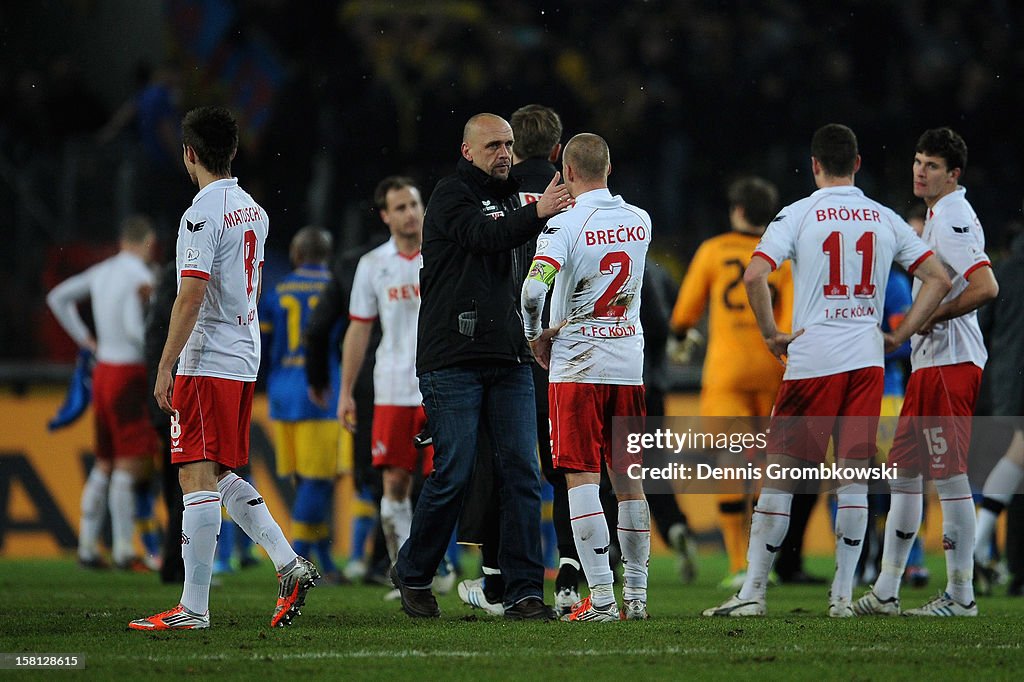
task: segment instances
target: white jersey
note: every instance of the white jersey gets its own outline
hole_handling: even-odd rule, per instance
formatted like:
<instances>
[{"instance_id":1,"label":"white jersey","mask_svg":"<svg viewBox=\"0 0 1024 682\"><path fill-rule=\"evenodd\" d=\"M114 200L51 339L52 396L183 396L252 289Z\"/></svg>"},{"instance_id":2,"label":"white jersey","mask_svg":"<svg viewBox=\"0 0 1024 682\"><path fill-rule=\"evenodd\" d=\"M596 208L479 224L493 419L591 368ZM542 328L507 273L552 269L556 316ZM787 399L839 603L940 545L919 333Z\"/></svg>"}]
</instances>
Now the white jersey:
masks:
<instances>
[{"instance_id":1,"label":"white jersey","mask_svg":"<svg viewBox=\"0 0 1024 682\"><path fill-rule=\"evenodd\" d=\"M785 380L817 377L884 364L884 344L881 329L886 284L894 259L910 272L932 252L905 221L890 209L866 197L860 189L851 185L820 189L804 199L785 207L769 225L754 253L765 257L774 268L787 259L792 260L794 285L793 331L803 329L804 333L789 345Z\"/></svg>"},{"instance_id":2,"label":"white jersey","mask_svg":"<svg viewBox=\"0 0 1024 682\"><path fill-rule=\"evenodd\" d=\"M180 222L177 245L177 264L179 285L182 277L198 277L209 281L194 329L181 353L178 374L222 378L248 382L256 380L261 352L257 304L269 221L264 210L232 178L214 181L199 191Z\"/></svg>"},{"instance_id":3,"label":"white jersey","mask_svg":"<svg viewBox=\"0 0 1024 682\"><path fill-rule=\"evenodd\" d=\"M941 198L929 211L922 236L943 263L952 282L952 288L942 302L948 301L960 295L967 287L970 275L979 268L992 265L985 251L985 237L980 221L966 198L966 188L960 187L951 193ZM929 335L913 335L911 361L913 370L925 367L941 366L970 362L983 369L988 358L977 316L977 309L964 315L935 325ZM915 281L914 289L915 298L920 287L920 282Z\"/></svg>"},{"instance_id":4,"label":"white jersey","mask_svg":"<svg viewBox=\"0 0 1024 682\"><path fill-rule=\"evenodd\" d=\"M142 259L131 253L123 251L66 280L52 290L47 297L48 304L61 325L80 346L84 346L90 335L88 328L78 313L77 302L90 297L96 333L97 361L113 364L142 364L144 340L144 305L151 293L154 281L153 274Z\"/></svg>"},{"instance_id":5,"label":"white jersey","mask_svg":"<svg viewBox=\"0 0 1024 682\"><path fill-rule=\"evenodd\" d=\"M580 194L574 207L550 219L538 240L535 258L558 268L551 300L551 324L566 320L566 324L553 339L549 375L549 382L632 385L642 385L644 337L640 321L641 289L647 252L651 238L651 219L646 211L626 203L620 196L612 196L606 188Z\"/></svg>"},{"instance_id":6,"label":"white jersey","mask_svg":"<svg viewBox=\"0 0 1024 682\"><path fill-rule=\"evenodd\" d=\"M376 361L374 369L374 401L376 405L417 406L422 402L415 367L418 317L420 306L419 276L422 258L419 252L411 256L405 256L398 252L396 242L392 239L359 258L349 304L350 319L368 322L380 318L382 337L376 352Z\"/></svg>"}]
</instances>

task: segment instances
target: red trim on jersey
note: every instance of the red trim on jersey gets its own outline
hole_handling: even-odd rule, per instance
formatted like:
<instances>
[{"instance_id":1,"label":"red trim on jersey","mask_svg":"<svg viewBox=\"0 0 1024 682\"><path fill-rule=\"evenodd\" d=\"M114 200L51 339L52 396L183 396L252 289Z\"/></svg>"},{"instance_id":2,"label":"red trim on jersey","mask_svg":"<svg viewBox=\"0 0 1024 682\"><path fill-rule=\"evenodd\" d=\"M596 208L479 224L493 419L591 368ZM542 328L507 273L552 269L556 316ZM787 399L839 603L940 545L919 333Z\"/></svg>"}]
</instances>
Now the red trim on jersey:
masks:
<instances>
[{"instance_id":1,"label":"red trim on jersey","mask_svg":"<svg viewBox=\"0 0 1024 682\"><path fill-rule=\"evenodd\" d=\"M600 512L596 512L585 514L575 517L571 517L570 521L574 521L576 520L604 514L601 510Z\"/></svg>"},{"instance_id":2,"label":"red trim on jersey","mask_svg":"<svg viewBox=\"0 0 1024 682\"><path fill-rule=\"evenodd\" d=\"M354 321L365 322L373 322L378 319L376 316L374 317L367 318L349 314L349 319Z\"/></svg>"},{"instance_id":3,"label":"red trim on jersey","mask_svg":"<svg viewBox=\"0 0 1024 682\"><path fill-rule=\"evenodd\" d=\"M543 255L533 257L535 261L540 261L548 264L554 267L558 272L561 266L558 262L551 258Z\"/></svg>"},{"instance_id":4,"label":"red trim on jersey","mask_svg":"<svg viewBox=\"0 0 1024 682\"><path fill-rule=\"evenodd\" d=\"M772 271L777 270L778 264L771 258L767 255L760 251L755 251L751 256L759 256L765 260L771 265Z\"/></svg>"},{"instance_id":5,"label":"red trim on jersey","mask_svg":"<svg viewBox=\"0 0 1024 682\"><path fill-rule=\"evenodd\" d=\"M193 277L209 281L210 276L209 273L197 270L192 270L182 270L180 274L183 277Z\"/></svg>"},{"instance_id":6,"label":"red trim on jersey","mask_svg":"<svg viewBox=\"0 0 1024 682\"><path fill-rule=\"evenodd\" d=\"M405 255L400 252L397 252L397 255L402 258L409 261L415 260L420 254L420 250L417 250L416 252L410 255Z\"/></svg>"},{"instance_id":7,"label":"red trim on jersey","mask_svg":"<svg viewBox=\"0 0 1024 682\"><path fill-rule=\"evenodd\" d=\"M991 263L988 261L983 261L985 262L980 262L974 265L970 268L964 273L964 279L969 281L969 277L978 269L985 266L991 267Z\"/></svg>"},{"instance_id":8,"label":"red trim on jersey","mask_svg":"<svg viewBox=\"0 0 1024 682\"><path fill-rule=\"evenodd\" d=\"M934 251L928 250L913 263L909 267L907 270L908 274L912 274L921 263L933 254Z\"/></svg>"}]
</instances>

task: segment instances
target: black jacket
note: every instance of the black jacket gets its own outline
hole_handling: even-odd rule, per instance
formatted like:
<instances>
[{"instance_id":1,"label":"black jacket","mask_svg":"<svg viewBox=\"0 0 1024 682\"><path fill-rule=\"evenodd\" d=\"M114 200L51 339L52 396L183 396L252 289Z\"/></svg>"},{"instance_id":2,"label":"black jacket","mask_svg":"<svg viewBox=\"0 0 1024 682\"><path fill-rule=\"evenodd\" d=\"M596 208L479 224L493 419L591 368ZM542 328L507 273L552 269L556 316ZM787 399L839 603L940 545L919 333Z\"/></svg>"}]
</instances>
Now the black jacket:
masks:
<instances>
[{"instance_id":1,"label":"black jacket","mask_svg":"<svg viewBox=\"0 0 1024 682\"><path fill-rule=\"evenodd\" d=\"M454 366L521 363L530 361L531 356L524 334L519 310L522 281L520 274L528 264L514 264L514 251L538 235L546 222L537 217L536 204L519 207L518 184L515 180L498 181L463 159L459 159L455 174L442 179L434 189L426 210L422 250L421 303L418 323L417 374Z\"/></svg>"}]
</instances>

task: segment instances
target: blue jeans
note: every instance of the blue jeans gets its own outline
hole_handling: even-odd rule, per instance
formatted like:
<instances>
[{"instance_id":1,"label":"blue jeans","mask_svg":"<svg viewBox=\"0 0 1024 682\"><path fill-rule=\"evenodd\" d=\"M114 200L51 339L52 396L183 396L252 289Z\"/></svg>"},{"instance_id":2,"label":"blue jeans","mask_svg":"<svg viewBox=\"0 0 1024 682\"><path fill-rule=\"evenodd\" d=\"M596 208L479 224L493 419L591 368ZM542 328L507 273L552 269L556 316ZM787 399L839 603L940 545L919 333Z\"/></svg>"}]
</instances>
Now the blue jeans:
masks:
<instances>
[{"instance_id":1,"label":"blue jeans","mask_svg":"<svg viewBox=\"0 0 1024 682\"><path fill-rule=\"evenodd\" d=\"M420 387L434 447L434 470L424 483L414 511L410 536L399 552L396 568L397 575L408 588L429 588L458 520L475 463L478 428L486 428L491 437L501 480L501 535L499 561L506 587L504 605L509 606L529 597L542 598L544 569L540 535L541 513L540 477L536 445L537 432L533 377L528 364L505 367L455 367L428 372L420 377Z\"/></svg>"}]
</instances>

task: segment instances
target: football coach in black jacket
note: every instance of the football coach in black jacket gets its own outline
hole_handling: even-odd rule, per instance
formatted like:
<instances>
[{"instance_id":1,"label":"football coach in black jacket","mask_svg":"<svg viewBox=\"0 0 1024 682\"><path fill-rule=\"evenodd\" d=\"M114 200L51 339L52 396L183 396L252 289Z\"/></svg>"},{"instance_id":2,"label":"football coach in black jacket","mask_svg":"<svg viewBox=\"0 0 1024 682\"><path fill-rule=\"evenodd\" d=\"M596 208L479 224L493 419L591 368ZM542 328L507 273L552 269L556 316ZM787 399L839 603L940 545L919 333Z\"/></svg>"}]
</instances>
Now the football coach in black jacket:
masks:
<instances>
[{"instance_id":1,"label":"football coach in black jacket","mask_svg":"<svg viewBox=\"0 0 1024 682\"><path fill-rule=\"evenodd\" d=\"M391 576L401 593L403 610L412 617L436 617L441 615L430 586L458 519L476 456L478 428L488 431L502 479L502 538L499 560L506 584L504 600L506 618L551 619L555 613L543 603L543 569L540 534L540 483L536 447L537 429L531 359L518 311L522 275L514 265L513 250L538 235L547 219L567 206L570 196L556 173L537 202L519 207L518 184L509 177L514 139L509 122L493 114L477 114L466 123L456 173L441 180L433 190L426 212L422 250L421 299L418 330L417 371L434 446L434 472L425 482L414 512L409 540L403 545Z\"/></svg>"}]
</instances>

